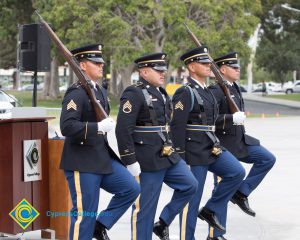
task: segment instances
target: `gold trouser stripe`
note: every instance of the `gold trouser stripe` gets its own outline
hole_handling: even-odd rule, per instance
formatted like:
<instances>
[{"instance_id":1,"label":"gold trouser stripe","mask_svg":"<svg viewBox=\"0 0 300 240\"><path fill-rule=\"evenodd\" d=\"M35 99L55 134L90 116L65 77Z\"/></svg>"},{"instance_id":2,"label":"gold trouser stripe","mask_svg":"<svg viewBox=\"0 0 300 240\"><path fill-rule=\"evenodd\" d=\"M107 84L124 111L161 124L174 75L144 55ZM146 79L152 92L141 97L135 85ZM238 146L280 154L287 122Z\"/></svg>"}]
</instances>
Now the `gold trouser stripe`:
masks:
<instances>
[{"instance_id":1,"label":"gold trouser stripe","mask_svg":"<svg viewBox=\"0 0 300 240\"><path fill-rule=\"evenodd\" d=\"M213 235L214 228L212 227L211 227L209 229L209 237L211 238L215 237ZM217 183L219 184L222 179L220 176L217 176Z\"/></svg>"},{"instance_id":2,"label":"gold trouser stripe","mask_svg":"<svg viewBox=\"0 0 300 240\"><path fill-rule=\"evenodd\" d=\"M212 238L213 238L213 234L214 228L212 227L210 227L209 233L209 237Z\"/></svg>"},{"instance_id":3,"label":"gold trouser stripe","mask_svg":"<svg viewBox=\"0 0 300 240\"><path fill-rule=\"evenodd\" d=\"M132 240L136 240L137 238L137 215L140 209L140 195L139 195L135 202L135 209L132 214ZM139 183L140 183L140 179L139 176L135 176L136 181Z\"/></svg>"},{"instance_id":4,"label":"gold trouser stripe","mask_svg":"<svg viewBox=\"0 0 300 240\"><path fill-rule=\"evenodd\" d=\"M186 239L186 225L187 215L189 206L189 202L188 205L187 203L183 210L182 216L181 227L181 238L179 239L184 240Z\"/></svg>"},{"instance_id":5,"label":"gold trouser stripe","mask_svg":"<svg viewBox=\"0 0 300 240\"><path fill-rule=\"evenodd\" d=\"M80 175L78 171L74 171L74 175L75 187L77 199L77 212L83 213L82 200L82 195L80 183ZM77 214L77 219L74 226L73 240L78 240L79 238L79 234L80 224L82 220L82 214Z\"/></svg>"}]
</instances>

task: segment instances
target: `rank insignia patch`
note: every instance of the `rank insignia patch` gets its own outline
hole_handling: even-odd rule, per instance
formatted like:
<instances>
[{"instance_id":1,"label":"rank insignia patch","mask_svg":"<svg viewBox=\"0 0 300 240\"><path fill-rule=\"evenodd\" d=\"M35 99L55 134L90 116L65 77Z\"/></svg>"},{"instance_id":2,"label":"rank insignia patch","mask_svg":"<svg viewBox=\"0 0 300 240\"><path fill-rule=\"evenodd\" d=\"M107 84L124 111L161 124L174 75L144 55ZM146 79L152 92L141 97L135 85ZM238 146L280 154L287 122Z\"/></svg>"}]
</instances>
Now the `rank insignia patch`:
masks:
<instances>
[{"instance_id":1,"label":"rank insignia patch","mask_svg":"<svg viewBox=\"0 0 300 240\"><path fill-rule=\"evenodd\" d=\"M76 111L77 111L77 106L73 100L71 100L67 105L67 110L72 109Z\"/></svg>"},{"instance_id":2,"label":"rank insignia patch","mask_svg":"<svg viewBox=\"0 0 300 240\"><path fill-rule=\"evenodd\" d=\"M128 99L124 104L123 107L123 112L126 113L130 113L132 110L132 106L130 102L129 101Z\"/></svg>"},{"instance_id":3,"label":"rank insignia patch","mask_svg":"<svg viewBox=\"0 0 300 240\"><path fill-rule=\"evenodd\" d=\"M177 102L175 106L175 110L178 109L179 109L183 110L184 108L183 104L182 104L180 100L179 102Z\"/></svg>"}]
</instances>

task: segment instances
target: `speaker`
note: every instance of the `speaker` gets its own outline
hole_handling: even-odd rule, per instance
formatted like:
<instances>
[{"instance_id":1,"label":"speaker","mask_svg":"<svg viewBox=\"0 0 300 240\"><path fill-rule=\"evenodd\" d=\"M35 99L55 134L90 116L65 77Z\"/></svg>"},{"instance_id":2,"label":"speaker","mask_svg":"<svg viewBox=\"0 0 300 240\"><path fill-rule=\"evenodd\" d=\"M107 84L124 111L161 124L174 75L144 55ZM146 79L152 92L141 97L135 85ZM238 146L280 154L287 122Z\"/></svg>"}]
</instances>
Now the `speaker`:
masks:
<instances>
[{"instance_id":1,"label":"speaker","mask_svg":"<svg viewBox=\"0 0 300 240\"><path fill-rule=\"evenodd\" d=\"M27 24L19 26L19 30L19 71L30 71L45 72L50 71L50 60L51 44L50 37L41 24Z\"/></svg>"}]
</instances>

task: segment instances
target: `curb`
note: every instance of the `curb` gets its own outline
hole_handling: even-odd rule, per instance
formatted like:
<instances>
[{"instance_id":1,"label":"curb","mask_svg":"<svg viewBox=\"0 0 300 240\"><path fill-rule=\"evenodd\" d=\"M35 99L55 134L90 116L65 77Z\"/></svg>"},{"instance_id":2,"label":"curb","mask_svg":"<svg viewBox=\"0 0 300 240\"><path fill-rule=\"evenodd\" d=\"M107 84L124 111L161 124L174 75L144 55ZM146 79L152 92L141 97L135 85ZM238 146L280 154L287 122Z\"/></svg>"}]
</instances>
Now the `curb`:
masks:
<instances>
[{"instance_id":1,"label":"curb","mask_svg":"<svg viewBox=\"0 0 300 240\"><path fill-rule=\"evenodd\" d=\"M288 100L280 99L267 98L259 96L252 94L243 93L243 95L242 95L245 100L267 103L277 105L285 106L297 109L300 109L300 102Z\"/></svg>"}]
</instances>

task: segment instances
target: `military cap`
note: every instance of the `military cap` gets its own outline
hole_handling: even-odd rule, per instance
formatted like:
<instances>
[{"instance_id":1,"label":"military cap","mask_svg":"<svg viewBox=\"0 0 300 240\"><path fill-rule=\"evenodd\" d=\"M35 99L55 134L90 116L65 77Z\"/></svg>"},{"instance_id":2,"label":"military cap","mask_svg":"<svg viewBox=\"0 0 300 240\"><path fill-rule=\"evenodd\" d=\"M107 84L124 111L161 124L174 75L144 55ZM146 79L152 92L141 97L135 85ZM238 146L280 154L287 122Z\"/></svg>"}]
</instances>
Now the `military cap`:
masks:
<instances>
[{"instance_id":1,"label":"military cap","mask_svg":"<svg viewBox=\"0 0 300 240\"><path fill-rule=\"evenodd\" d=\"M158 71L167 71L167 67L166 56L168 56L164 53L154 53L154 54L143 56L139 58L134 61L137 65L138 68L149 67L150 67Z\"/></svg>"},{"instance_id":2,"label":"military cap","mask_svg":"<svg viewBox=\"0 0 300 240\"><path fill-rule=\"evenodd\" d=\"M180 58L186 65L192 62L209 63L211 62L209 58L208 52L208 48L205 46L202 46L189 50L180 57Z\"/></svg>"},{"instance_id":3,"label":"military cap","mask_svg":"<svg viewBox=\"0 0 300 240\"><path fill-rule=\"evenodd\" d=\"M75 58L79 61L84 60L84 59L98 63L105 63L102 57L102 49L103 45L101 44L91 44L93 45L89 45L78 48L71 50L71 52Z\"/></svg>"},{"instance_id":4,"label":"military cap","mask_svg":"<svg viewBox=\"0 0 300 240\"><path fill-rule=\"evenodd\" d=\"M231 67L237 68L241 68L240 67L238 60L238 53L236 52L231 52L223 56L219 57L213 60L215 61L215 62L219 67L223 65L227 65Z\"/></svg>"}]
</instances>

